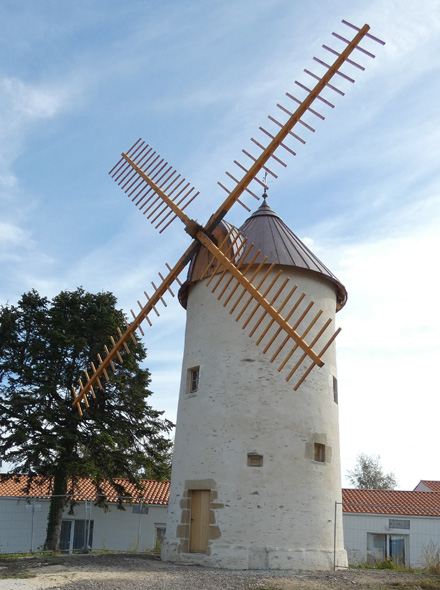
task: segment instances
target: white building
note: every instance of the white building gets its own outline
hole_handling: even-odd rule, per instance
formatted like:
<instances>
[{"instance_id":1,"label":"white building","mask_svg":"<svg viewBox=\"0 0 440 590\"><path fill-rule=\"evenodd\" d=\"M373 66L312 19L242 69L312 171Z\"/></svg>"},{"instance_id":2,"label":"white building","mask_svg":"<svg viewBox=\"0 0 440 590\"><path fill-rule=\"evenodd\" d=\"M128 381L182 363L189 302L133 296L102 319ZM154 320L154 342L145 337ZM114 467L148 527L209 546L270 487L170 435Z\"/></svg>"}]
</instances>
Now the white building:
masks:
<instances>
[{"instance_id":1,"label":"white building","mask_svg":"<svg viewBox=\"0 0 440 590\"><path fill-rule=\"evenodd\" d=\"M107 499L107 510L96 506L97 497L96 488L90 478L80 478L74 495L70 496L63 514L60 549L67 552L77 550L153 551L162 540L165 532L169 486L169 482L161 483L143 479L144 489L142 494L125 480L115 480L128 488L134 499L119 498L114 488L107 482L103 483ZM26 476L10 479L2 478L0 474L0 553L24 553L42 550L46 536L47 521L50 501L50 481L35 477L30 479ZM117 509L121 502L125 510Z\"/></svg>"},{"instance_id":2,"label":"white building","mask_svg":"<svg viewBox=\"0 0 440 590\"><path fill-rule=\"evenodd\" d=\"M341 500L336 356L333 343L324 355L325 367L314 369L297 391L271 360L272 352L263 355L264 344L255 346L270 322L266 317L252 338L242 329L255 305L249 304L238 324L217 299L217 294L226 287L225 300L235 292L226 275L216 294L209 293L221 275L210 282L200 274L208 261L207 252L202 249L190 268L187 282L180 293L181 302L187 309L185 344L177 420L166 537L162 550L162 560L238 569L287 569L324 570L334 568L335 503ZM252 263L253 270L261 262L263 266L253 283L257 284L270 263L276 264L262 290L280 268L305 296L290 322L301 334L305 328L299 319L312 299L315 303L313 316L321 309L324 313L309 333L307 342L311 342L328 317L334 320L335 312L346 303L346 291L336 278L293 233L265 202L239 229L261 253ZM342 541L342 515L337 515L338 545L336 549L338 561L346 564L346 555ZM215 236L220 243L228 228L224 222ZM294 304L289 301L283 311L287 314Z\"/></svg>"},{"instance_id":3,"label":"white building","mask_svg":"<svg viewBox=\"0 0 440 590\"><path fill-rule=\"evenodd\" d=\"M410 568L423 568L426 564L425 554L440 549L440 493L433 491L417 491L422 488L426 490L432 489L427 484L436 484L440 488L440 482L420 482L414 491L343 489L343 518L344 538L350 566L368 563L373 566L387 559Z\"/></svg>"}]
</instances>

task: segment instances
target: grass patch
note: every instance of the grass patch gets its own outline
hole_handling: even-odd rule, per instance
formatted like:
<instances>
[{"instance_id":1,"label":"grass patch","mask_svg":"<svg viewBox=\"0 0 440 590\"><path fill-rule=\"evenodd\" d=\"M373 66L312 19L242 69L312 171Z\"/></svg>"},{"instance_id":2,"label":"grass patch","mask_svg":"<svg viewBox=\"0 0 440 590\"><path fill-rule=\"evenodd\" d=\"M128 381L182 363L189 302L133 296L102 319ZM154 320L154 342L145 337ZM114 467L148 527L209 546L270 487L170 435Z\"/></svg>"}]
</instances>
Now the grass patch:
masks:
<instances>
[{"instance_id":1,"label":"grass patch","mask_svg":"<svg viewBox=\"0 0 440 590\"><path fill-rule=\"evenodd\" d=\"M61 553L49 552L39 552L34 553L5 553L0 555L0 562L3 561L22 559L26 559L43 558L57 556L61 555Z\"/></svg>"},{"instance_id":2,"label":"grass patch","mask_svg":"<svg viewBox=\"0 0 440 590\"><path fill-rule=\"evenodd\" d=\"M11 579L28 579L35 578L37 574L23 573L16 573L18 574L13 574L5 576L0 574L0 580Z\"/></svg>"},{"instance_id":3,"label":"grass patch","mask_svg":"<svg viewBox=\"0 0 440 590\"><path fill-rule=\"evenodd\" d=\"M404 573L418 574L422 574L427 573L425 570L421 569L408 568L403 565L395 563L390 559L387 559L380 561L373 564L367 563L360 564L355 566L349 566L358 569L386 570Z\"/></svg>"}]
</instances>

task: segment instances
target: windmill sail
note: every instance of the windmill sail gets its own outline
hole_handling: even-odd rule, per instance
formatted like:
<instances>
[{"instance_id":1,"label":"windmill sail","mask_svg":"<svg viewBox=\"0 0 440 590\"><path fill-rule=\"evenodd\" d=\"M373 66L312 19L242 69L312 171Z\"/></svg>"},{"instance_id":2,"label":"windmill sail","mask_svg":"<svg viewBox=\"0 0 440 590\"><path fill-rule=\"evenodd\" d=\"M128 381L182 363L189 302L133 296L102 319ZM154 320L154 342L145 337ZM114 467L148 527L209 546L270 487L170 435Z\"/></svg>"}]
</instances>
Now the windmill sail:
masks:
<instances>
[{"instance_id":1,"label":"windmill sail","mask_svg":"<svg viewBox=\"0 0 440 590\"><path fill-rule=\"evenodd\" d=\"M314 132L314 128L303 119L307 112L321 120L325 118L315 107L315 101L332 109L334 105L322 94L327 89L341 95L345 94L332 80L337 77L345 81L354 82L353 78L340 69L345 65L361 70L365 68L351 57L355 50L371 58L374 54L359 45L365 37L381 44L384 43L370 34L368 25L358 28L345 21L341 22L356 33L351 40L333 32L333 36L346 46L342 51L337 51L323 44L323 48L336 58L331 65L318 58L313 59L326 70L321 76L305 69L304 72L317 83L311 89L300 81L295 82L298 87L307 93L305 98L299 99L289 92L285 95L297 107L293 111L291 106L277 105L283 116L287 116L285 123L272 116L268 116L275 129L258 128L269 141L265 147L260 140L250 138L259 151L256 156L243 149L248 165L233 161L243 175L240 179L230 172L225 173L234 183L232 190L219 183L229 195L203 226L186 215L185 210L199 193L147 144L141 138L124 154L110 172L111 176L158 230L162 233L177 216L184 223L186 231L194 240L173 268L168 267L168 273L157 287L153 284L154 291L143 306L139 301L140 311L136 314L132 311L133 319L119 335L117 340L111 338L111 348L105 347L105 357L98 356L98 367L91 363L92 373L85 371L85 383L80 378L78 391L73 387L74 404L81 414L81 400L88 406L87 396L89 392L94 395L94 386L102 387L101 377L108 379L108 367L116 371L115 362L122 362L121 351L129 351L128 342L136 343L135 330L142 332L141 324L145 320L151 324L151 312L158 314L156 307L160 302L164 303L164 297L185 267L203 245L212 255L211 263L218 267L220 274L228 273L241 289L246 308L255 309L246 327L252 325L252 318L257 318L257 325L251 328L251 336L268 316L270 327L277 325L278 334L273 343L265 344L263 352L268 353L281 332L284 336L280 349L271 355L273 363L292 341L292 350L281 363L280 370L284 368L297 351L301 351L300 360L288 371L289 380L306 359L310 359L310 366L295 385L296 389L314 366L323 366L322 356L333 341L338 331L327 337L323 336L329 325L326 321L308 345L305 339L319 323L320 314L311 317L308 310L300 322L289 323L289 317L282 317L281 308L274 306L284 289L274 298L272 289L279 288L279 276L269 290L264 283L256 285L246 277L252 265L246 264L246 271L242 272L243 261L233 260L214 244L211 238L214 230L236 202L250 210L241 199L244 192L259 198L253 185L266 186L257 176L262 171L276 178L276 172L268 165L271 160L278 165L287 166L281 157L281 150L295 156L295 151L286 143L291 140L306 143L295 127ZM296 330L307 316L308 323L301 334ZM259 345L271 330L266 332L256 340ZM288 300L293 296L294 288Z\"/></svg>"},{"instance_id":2,"label":"windmill sail","mask_svg":"<svg viewBox=\"0 0 440 590\"><path fill-rule=\"evenodd\" d=\"M229 194L224 202L212 216L206 227L209 232L240 198L245 191L256 197L255 191L259 190L257 185L265 186L257 177L261 170L275 178L278 176L269 166L270 159L284 167L285 163L281 157L281 148L290 155L296 155L295 151L286 143L289 137L304 144L305 140L297 133L293 131L297 127L314 132L314 128L302 119L309 112L321 120L325 117L311 106L317 101L326 106L333 108L333 104L321 95L327 88L343 96L344 92L331 82L335 76L354 83L354 79L340 70L346 64L361 70L366 69L349 57L354 51L358 50L369 57L374 58L373 54L360 46L361 41L366 37L381 44L385 43L369 33L370 27L366 25L360 29L344 20L343 24L357 31L353 39L349 40L342 36L335 33L332 34L346 45L345 49L340 52L323 45L324 49L337 57L331 65L317 58L313 58L325 69L324 75L318 75L308 70L304 70L316 83L314 87L310 88L299 81L294 82L297 86L308 93L303 100L298 99L290 93L285 93L290 101L298 105L293 112L290 106L277 105L283 115L287 115L288 119L283 123L273 116L267 117L278 131L270 131L262 127L258 129L271 141L265 146L261 143L264 139L259 140L251 138L252 143L261 151L256 156L246 150L242 150L247 159L249 166L234 160L234 164L244 173L239 181L234 174L226 172L227 176L235 182L235 186L231 190L221 183L217 183ZM252 184L256 187L251 190Z\"/></svg>"},{"instance_id":3,"label":"windmill sail","mask_svg":"<svg viewBox=\"0 0 440 590\"><path fill-rule=\"evenodd\" d=\"M104 376L105 381L109 381L108 371L109 367L116 373L115 362L123 363L122 352L130 353L129 343L135 345L137 344L135 333L137 329L143 334L141 324L145 319L150 326L152 325L151 316L152 312L159 316L156 306L161 303L166 306L164 297L168 292L173 298L175 295L171 287L175 281L180 285L182 284L178 277L186 265L185 256L172 268L167 265L168 274L164 276L159 273L161 281L158 287L152 282L154 291L150 297L146 291L143 291L147 302L143 304L138 300L140 311L136 314L132 309L133 322L127 323L124 333L119 329L117 341L110 335L111 348L105 347L105 356L98 355L98 367L91 363L92 375L85 371L86 382L79 380L79 390L73 389L73 405L77 407L80 414L82 415L80 403L83 399L88 408L87 394L90 392L94 398L94 388L97 384L100 389L103 389L101 380Z\"/></svg>"},{"instance_id":4,"label":"windmill sail","mask_svg":"<svg viewBox=\"0 0 440 590\"><path fill-rule=\"evenodd\" d=\"M176 217L180 217L184 223L188 223L189 219L183 212L186 208L200 194L195 189L146 143L142 139L138 139L128 151L122 155L119 161L109 173L121 188L157 229L162 233L172 222Z\"/></svg>"}]
</instances>

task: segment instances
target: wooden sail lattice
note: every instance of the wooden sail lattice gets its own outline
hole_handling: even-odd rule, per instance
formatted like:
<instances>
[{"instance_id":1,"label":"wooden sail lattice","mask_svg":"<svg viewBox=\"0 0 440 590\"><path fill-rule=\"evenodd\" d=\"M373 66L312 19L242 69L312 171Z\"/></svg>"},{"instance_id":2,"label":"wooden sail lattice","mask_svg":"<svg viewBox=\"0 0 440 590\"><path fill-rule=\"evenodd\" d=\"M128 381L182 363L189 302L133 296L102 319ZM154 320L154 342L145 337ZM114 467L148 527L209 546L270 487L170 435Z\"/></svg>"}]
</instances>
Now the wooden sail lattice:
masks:
<instances>
[{"instance_id":1,"label":"wooden sail lattice","mask_svg":"<svg viewBox=\"0 0 440 590\"><path fill-rule=\"evenodd\" d=\"M168 201L163 198L164 194L183 212L198 195L193 186L166 162L162 157L140 138L135 143L111 170L109 173L121 188L157 229L161 233L172 223L178 214L170 207Z\"/></svg>"},{"instance_id":2,"label":"wooden sail lattice","mask_svg":"<svg viewBox=\"0 0 440 590\"><path fill-rule=\"evenodd\" d=\"M322 356L341 330L331 330L332 319L322 320L323 310L315 310L315 303L307 298L306 293L298 293L298 287L280 270L276 270L274 263L268 264L266 256L256 265L261 250L254 250L254 244L247 245L247 240L233 227L227 234L219 248L221 254L215 251L216 247L206 241L204 245L213 253L200 278L207 278L206 285L229 312L250 337L254 337L257 346L262 345L262 354L270 354L270 362L278 362L278 371L286 370L286 381L289 381L300 368L303 373L293 387L296 391L314 366L323 366ZM305 342L308 336L311 343ZM307 359L308 367L303 366ZM314 349L319 347L319 353Z\"/></svg>"},{"instance_id":3,"label":"wooden sail lattice","mask_svg":"<svg viewBox=\"0 0 440 590\"><path fill-rule=\"evenodd\" d=\"M232 314L239 310L236 319L240 320L248 308L252 309L245 326L253 337L268 316L270 322L256 340L257 346L264 343L263 354L270 352L272 362L285 355L279 366L279 370L291 367L286 378L290 380L307 358L311 362L293 388L298 388L314 366L323 366L322 357L340 330L328 337L330 321L326 321L308 345L305 339L321 321L322 311L311 317L313 301L301 316L300 310L305 294L292 302L296 289L278 275L269 288L265 283L272 271L265 269L265 279L254 285L257 275L253 262L238 260L239 245L233 254L223 252L211 239L214 230L236 202L251 211L241 198L244 192L258 199L258 186L267 187L257 176L261 171L275 178L277 174L269 165L269 161L285 167L285 163L280 156L281 149L291 155L297 153L287 142L292 141L306 143L296 128L314 132L314 128L304 118L309 114L321 120L325 117L314 107L315 101L333 109L333 103L324 95L327 89L340 95L345 94L332 80L337 77L350 83L355 80L341 69L344 65L363 71L365 67L350 57L355 50L369 57L375 56L359 44L365 38L384 45L383 41L369 34L369 25L359 28L345 21L341 22L355 32L352 40L333 32L334 37L345 46L340 52L323 44L323 49L336 58L331 65L316 56L315 61L325 72L321 75L306 69L305 73L316 83L312 88L298 80L294 83L307 95L301 99L288 92L286 96L295 109L290 105L276 105L282 115L288 119L283 122L279 117L268 116L273 128L258 128L269 142L265 146L262 139L251 138L251 142L259 149L256 155L243 150L248 162L233 161L243 176L237 179L237 173L226 172L227 177L234 182L232 189L218 183L228 193L226 198L203 227L186 215L185 210L199 193L147 144L141 138L124 154L110 172L114 180L157 229L162 233L178 216L193 241L173 268L167 265L168 273L160 276L161 281L150 296L146 292L147 303L143 305L138 301L140 311L136 314L132 311L133 321L126 323L125 331L120 330L117 339L110 338L111 347L105 347L105 356L98 355L98 366L91 362L91 374L85 370L85 382L79 379L79 389L73 388L74 404L82 415L81 400L88 407L87 394L94 396L94 386L102 387L102 378L109 380L108 370L117 371L115 363L124 361L120 352L129 352L129 342L136 344L135 331L143 333L141 325L144 320L151 325L151 312L158 314L156 305L165 303L164 297L167 292L173 294L171 287L185 267L203 245L213 256L205 272L212 274L209 283L215 280L213 291L220 294L219 298ZM233 293L239 292L235 302L222 282L227 273ZM292 360L299 350L301 355L291 368ZM292 306L284 318L281 311L289 308L289 301ZM277 324L275 340L269 335ZM240 244L240 238L236 234L235 243ZM283 338L275 351L281 334ZM261 270L265 263L256 267ZM287 287L290 294L286 297Z\"/></svg>"},{"instance_id":4,"label":"wooden sail lattice","mask_svg":"<svg viewBox=\"0 0 440 590\"><path fill-rule=\"evenodd\" d=\"M269 115L270 128L258 127L264 137L256 139L252 137L251 142L259 149L253 154L246 149L241 150L246 158L246 164L233 160L242 176L238 181L236 173L226 172L227 177L235 183L231 190L223 183L218 183L229 195L225 202L235 202L241 195L245 191L258 198L256 192L265 188L265 183L258 178L258 174L262 170L273 178L277 179L277 173L269 166L269 162L286 167L283 157L282 151L288 155L296 155L294 143L306 144L306 140L302 136L302 132L315 132L314 128L305 119L306 114L310 114L320 120L326 119L316 108L312 108L315 102L327 107L334 108L334 104L326 98L326 89L343 97L345 92L337 86L333 79L338 77L342 80L354 83L355 79L340 70L344 65L351 69L365 70L364 66L350 57L353 52L357 51L370 58L375 58L374 54L359 45L365 37L382 45L385 43L369 33L370 27L366 24L361 29L344 20L341 22L350 29L357 31L352 40L336 33L332 33L335 38L346 47L341 52L324 45L324 49L336 58L331 65L321 59L314 56L314 60L324 71L323 75L306 69L304 71L315 84L312 88L296 79L295 84L305 96L300 99L287 91L288 105L276 104L281 114L276 117ZM289 118L283 122L280 116ZM214 213L213 220L218 219Z\"/></svg>"},{"instance_id":5,"label":"wooden sail lattice","mask_svg":"<svg viewBox=\"0 0 440 590\"><path fill-rule=\"evenodd\" d=\"M98 367L92 361L91 365L92 373L85 371L86 382L79 378L79 389L72 387L74 400L73 405L77 407L81 417L82 413L80 402L84 399L85 406L89 407L87 396L89 391L94 399L95 397L94 387L98 386L101 390L103 389L102 380L109 381L108 369L111 369L115 374L117 369L114 362L123 364L123 353L131 354L129 345L137 346L136 331L137 329L143 337L144 333L141 325L144 320L152 327L152 313L159 317L158 304L167 307L165 295L169 294L174 298L175 294L171 287L175 282L180 287L182 283L178 276L186 266L179 262L173 269L166 263L168 274L158 273L160 280L159 286L152 282L153 291L151 296L144 290L146 303L142 304L140 300L137 301L140 311L136 314L133 309L130 310L133 319L130 323L126 320L125 330L118 329L118 336L116 340L113 336L108 337L112 347L104 346L105 356L98 354Z\"/></svg>"}]
</instances>

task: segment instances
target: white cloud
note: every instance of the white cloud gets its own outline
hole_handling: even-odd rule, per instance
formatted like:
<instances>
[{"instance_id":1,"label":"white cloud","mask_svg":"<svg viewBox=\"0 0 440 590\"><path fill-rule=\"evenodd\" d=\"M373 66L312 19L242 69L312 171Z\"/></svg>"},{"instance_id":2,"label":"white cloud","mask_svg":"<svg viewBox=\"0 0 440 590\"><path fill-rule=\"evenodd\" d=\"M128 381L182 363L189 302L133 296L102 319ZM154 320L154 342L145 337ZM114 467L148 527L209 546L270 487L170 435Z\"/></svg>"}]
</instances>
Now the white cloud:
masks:
<instances>
[{"instance_id":1,"label":"white cloud","mask_svg":"<svg viewBox=\"0 0 440 590\"><path fill-rule=\"evenodd\" d=\"M353 467L357 453L380 454L386 469L395 471L400 487L411 489L418 483L413 473L418 471L420 478L439 478L434 472L429 454L420 456L414 450L419 445L409 433L423 424L424 444L427 449L436 444L436 427L432 411L438 404L438 393L436 367L440 352L438 337L440 330L440 319L436 313L439 285L436 271L435 254L440 251L440 237L437 232L438 218L431 219L431 224L417 224L418 219L412 218L413 231L369 243L359 244L345 251L337 274L348 289L349 295L347 306L340 314L339 323L344 328L338 339L338 358L341 398L341 440L343 473Z\"/></svg>"},{"instance_id":2,"label":"white cloud","mask_svg":"<svg viewBox=\"0 0 440 590\"><path fill-rule=\"evenodd\" d=\"M11 139L10 134L18 132L24 132L30 124L53 118L78 104L79 90L77 84L72 80L52 82L31 83L16 78L4 77L0 82L0 118L4 131L2 135L3 139L0 148L5 151L7 144L7 140Z\"/></svg>"},{"instance_id":3,"label":"white cloud","mask_svg":"<svg viewBox=\"0 0 440 590\"><path fill-rule=\"evenodd\" d=\"M2 81L1 88L4 98L10 104L10 112L15 113L28 119L50 118L58 113L65 103L68 96L66 88L56 89L52 87L38 86L25 83L17 79L7 78Z\"/></svg>"},{"instance_id":4,"label":"white cloud","mask_svg":"<svg viewBox=\"0 0 440 590\"><path fill-rule=\"evenodd\" d=\"M19 188L17 178L13 171L13 164L24 148L29 135L36 126L56 117L72 108L77 108L81 91L79 81L75 79L68 79L64 81L48 82L30 82L10 77L3 77L0 81L0 126L2 130L0 138L0 184L3 188L3 197L8 195L10 191Z\"/></svg>"},{"instance_id":5,"label":"white cloud","mask_svg":"<svg viewBox=\"0 0 440 590\"><path fill-rule=\"evenodd\" d=\"M409 345L414 348L415 342L412 338L411 344L405 341L405 336L409 336L408 332L414 331L413 336L417 336L417 330L422 330L425 334L428 327L433 333L440 328L440 323L433 311L436 305L438 277L432 272L435 265L433 253L440 251L440 237L434 234L425 236L415 234L411 240L407 237L393 238L366 245L353 248L342 262L339 274L355 295L349 320L345 319L349 325L348 347L355 344L360 325L364 324L363 334L368 336L364 345L373 347L379 354L389 350L405 349ZM375 337L377 325L379 333L388 332L388 339Z\"/></svg>"},{"instance_id":6,"label":"white cloud","mask_svg":"<svg viewBox=\"0 0 440 590\"><path fill-rule=\"evenodd\" d=\"M17 225L0 221L0 252L15 249L23 246L27 248L32 247L33 244L30 232L23 230L19 227Z\"/></svg>"},{"instance_id":7,"label":"white cloud","mask_svg":"<svg viewBox=\"0 0 440 590\"><path fill-rule=\"evenodd\" d=\"M2 203L2 220L0 224L0 258L4 270L9 269L4 275L5 287L1 296L8 297L10 289L14 290L13 285L20 285L19 292L35 287L46 286L53 281L44 275L53 263L53 257L47 253L42 245L45 236L36 233L36 218L40 205L38 196L33 194L22 178L20 170L26 174L26 170L16 165L17 161L29 148L29 141L33 134L40 131L43 125L78 106L81 86L73 76L67 80L32 82L10 77L3 77L0 81L0 127L2 131L0 135L0 199Z\"/></svg>"}]
</instances>

